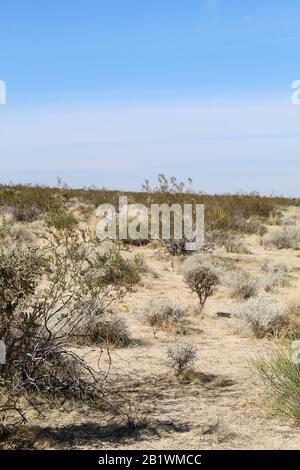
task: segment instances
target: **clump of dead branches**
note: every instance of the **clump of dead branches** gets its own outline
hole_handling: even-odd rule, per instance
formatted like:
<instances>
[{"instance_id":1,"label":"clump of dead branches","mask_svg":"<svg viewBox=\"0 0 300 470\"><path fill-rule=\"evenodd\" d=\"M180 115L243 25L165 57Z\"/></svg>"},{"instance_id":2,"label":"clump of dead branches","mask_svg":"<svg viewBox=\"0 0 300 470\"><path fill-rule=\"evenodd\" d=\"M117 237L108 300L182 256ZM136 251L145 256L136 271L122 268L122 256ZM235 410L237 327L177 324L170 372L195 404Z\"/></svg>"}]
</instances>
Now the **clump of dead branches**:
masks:
<instances>
[{"instance_id":1,"label":"clump of dead branches","mask_svg":"<svg viewBox=\"0 0 300 470\"><path fill-rule=\"evenodd\" d=\"M103 249L90 233L81 231L75 220L60 209L46 217L46 231L39 248L21 245L0 249L0 339L4 341L6 348L6 359L4 364L0 365L0 427L3 429L25 420L25 416L18 404L18 399L25 394L37 394L47 399L63 397L74 400L98 402L104 399L103 381L107 375L106 371L94 370L77 354L68 347L96 320L100 321L106 310L114 302L124 296L139 279L139 275L130 263L126 262L118 252Z\"/></svg>"}]
</instances>

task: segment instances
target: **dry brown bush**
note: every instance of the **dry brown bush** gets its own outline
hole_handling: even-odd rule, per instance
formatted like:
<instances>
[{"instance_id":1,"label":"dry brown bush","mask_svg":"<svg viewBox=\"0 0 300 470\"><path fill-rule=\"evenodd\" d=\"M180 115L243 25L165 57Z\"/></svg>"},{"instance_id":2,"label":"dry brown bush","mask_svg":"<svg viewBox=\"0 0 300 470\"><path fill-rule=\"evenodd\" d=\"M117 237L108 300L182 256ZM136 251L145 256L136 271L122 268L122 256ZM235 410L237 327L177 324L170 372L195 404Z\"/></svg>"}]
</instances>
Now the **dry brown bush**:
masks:
<instances>
[{"instance_id":1,"label":"dry brown bush","mask_svg":"<svg viewBox=\"0 0 300 470\"><path fill-rule=\"evenodd\" d=\"M3 422L9 427L11 423L6 423L11 409L19 416L17 401L25 394L40 395L48 400L62 397L83 402L100 403L104 398L102 384L107 372L93 370L78 354L70 350L69 345L111 306L114 301L123 297L138 279L138 274L118 253L112 250L99 255L97 241L89 234L80 230L72 218L63 213L49 215L42 248L34 248L27 246L15 246L11 248L0 248L0 337L6 345L6 363L0 366L1 374L0 392L3 397L8 396L9 400L0 410ZM45 269L50 263L51 269Z\"/></svg>"}]
</instances>

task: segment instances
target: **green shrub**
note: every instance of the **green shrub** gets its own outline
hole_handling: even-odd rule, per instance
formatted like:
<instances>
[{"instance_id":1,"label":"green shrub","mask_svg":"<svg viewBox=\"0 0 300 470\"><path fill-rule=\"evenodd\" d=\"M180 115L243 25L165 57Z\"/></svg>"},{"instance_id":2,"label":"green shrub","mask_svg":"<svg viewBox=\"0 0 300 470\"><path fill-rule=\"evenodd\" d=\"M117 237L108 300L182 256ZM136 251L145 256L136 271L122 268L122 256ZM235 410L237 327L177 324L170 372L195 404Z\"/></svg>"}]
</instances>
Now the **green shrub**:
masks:
<instances>
[{"instance_id":1,"label":"green shrub","mask_svg":"<svg viewBox=\"0 0 300 470\"><path fill-rule=\"evenodd\" d=\"M272 407L275 411L280 412L295 420L299 425L300 421L300 366L298 362L293 360L292 356L293 356L292 350L277 349L269 359L261 358L256 362L256 367L265 387L268 398L268 405Z\"/></svg>"},{"instance_id":2,"label":"green shrub","mask_svg":"<svg viewBox=\"0 0 300 470\"><path fill-rule=\"evenodd\" d=\"M177 181L175 177L167 178L160 174L158 183L152 191L149 184L145 186L141 192L126 192L129 203L140 203L149 207L151 203L164 203L171 204L177 202L182 203L205 204L206 230L231 230L243 233L243 223L254 217L261 222L267 219L272 214L280 213L282 208L292 205L299 205L299 200L279 197L263 197L256 193L245 194L241 193L230 195L210 195L193 191L190 186L190 181L186 184ZM68 203L76 200L95 208L100 204L109 203L117 206L119 196L124 193L114 190L91 188L72 189L65 186L53 187L26 185L0 185L0 206L27 208L36 207L43 213L48 212L58 207L67 207ZM254 226L251 221L250 228Z\"/></svg>"},{"instance_id":3,"label":"green shrub","mask_svg":"<svg viewBox=\"0 0 300 470\"><path fill-rule=\"evenodd\" d=\"M101 282L108 284L114 284L120 286L124 286L133 285L137 283L140 279L140 274L138 268L135 263L122 257L118 250L110 250L108 253L98 259L98 263L101 262L101 268L103 272L101 276Z\"/></svg>"},{"instance_id":4,"label":"green shrub","mask_svg":"<svg viewBox=\"0 0 300 470\"><path fill-rule=\"evenodd\" d=\"M62 208L59 208L50 212L46 215L45 220L46 225L49 229L53 229L58 232L62 232L71 233L74 228L78 225L78 220L69 212Z\"/></svg>"}]
</instances>

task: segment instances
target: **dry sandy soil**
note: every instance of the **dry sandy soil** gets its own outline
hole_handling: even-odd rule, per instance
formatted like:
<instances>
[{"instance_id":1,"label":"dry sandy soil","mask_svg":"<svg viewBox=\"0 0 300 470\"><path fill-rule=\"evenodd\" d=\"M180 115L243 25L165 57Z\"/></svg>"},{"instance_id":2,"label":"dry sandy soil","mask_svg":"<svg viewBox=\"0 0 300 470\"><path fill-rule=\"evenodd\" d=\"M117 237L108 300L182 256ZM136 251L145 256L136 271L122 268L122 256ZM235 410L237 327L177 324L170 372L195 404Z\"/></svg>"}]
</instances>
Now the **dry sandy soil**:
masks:
<instances>
[{"instance_id":1,"label":"dry sandy soil","mask_svg":"<svg viewBox=\"0 0 300 470\"><path fill-rule=\"evenodd\" d=\"M237 301L232 298L228 289L221 287L207 302L203 318L193 313L197 305L197 297L189 291L183 280L182 271L182 258L167 258L152 245L123 251L126 257L140 252L153 272L143 274L141 281L119 306L120 313L126 318L134 344L128 348L112 349L111 354L112 361L110 379L130 402L129 409L140 424L134 429L127 428L119 417L111 418L109 414L87 411L83 417L70 405L63 406L60 412L48 412L44 420L33 414L33 422L45 428L45 446L100 449L300 449L300 430L289 420L269 414L263 406L263 394L259 379L251 361L262 354L270 354L276 340L254 338L241 321L234 318L221 318L215 314L220 311L230 312ZM293 250L266 250L259 245L259 236L251 235L244 239L250 254L229 254L219 248L215 254L232 260L234 264L256 275L261 275L261 267L265 260L284 261L288 266L291 285L272 294L274 298L287 305L300 303L300 253ZM186 308L189 313L190 326L186 335L176 335L171 332L159 332L155 339L151 328L142 324L139 317L146 300L169 298ZM187 342L197 346L198 353L194 368L198 375L193 381L180 382L171 372L166 363L166 350L168 345L176 342ZM96 366L99 356L99 347L80 347L80 352L90 364ZM300 209L290 208L289 215L300 220ZM279 228L270 226L269 231Z\"/></svg>"}]
</instances>

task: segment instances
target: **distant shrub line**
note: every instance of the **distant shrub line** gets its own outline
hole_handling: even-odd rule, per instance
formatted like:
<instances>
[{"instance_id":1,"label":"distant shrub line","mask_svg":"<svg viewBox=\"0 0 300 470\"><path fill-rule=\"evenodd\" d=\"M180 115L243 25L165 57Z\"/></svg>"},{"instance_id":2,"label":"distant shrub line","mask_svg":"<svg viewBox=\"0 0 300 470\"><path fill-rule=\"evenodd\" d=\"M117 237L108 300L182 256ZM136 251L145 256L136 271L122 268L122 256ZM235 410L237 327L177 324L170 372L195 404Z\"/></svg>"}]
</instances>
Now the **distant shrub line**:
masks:
<instances>
[{"instance_id":1,"label":"distant shrub line","mask_svg":"<svg viewBox=\"0 0 300 470\"><path fill-rule=\"evenodd\" d=\"M0 185L0 206L11 207L19 221L37 218L40 212L44 213L58 206L68 206L76 201L96 207L101 204L106 203L117 205L120 194L124 194L128 197L129 203L140 203L148 206L153 203L161 204L166 203L171 204L175 202L182 203L205 204L205 217L207 230L222 229L238 230L246 233L256 229L253 225L253 217L266 218L276 212L280 206L299 205L300 200L281 197L267 197L254 193L247 194L241 193L230 195L211 195L192 192L184 192L164 191L158 187L155 191L133 192L124 192L113 190L89 188L73 189L66 187L61 188L35 185Z\"/></svg>"}]
</instances>

